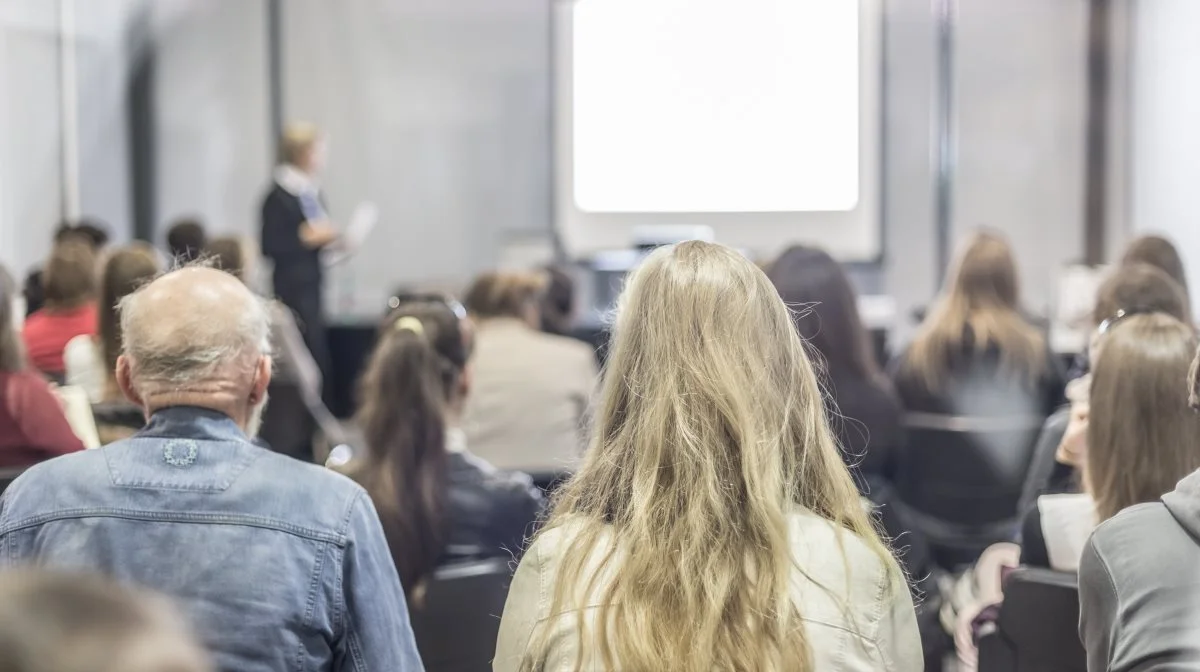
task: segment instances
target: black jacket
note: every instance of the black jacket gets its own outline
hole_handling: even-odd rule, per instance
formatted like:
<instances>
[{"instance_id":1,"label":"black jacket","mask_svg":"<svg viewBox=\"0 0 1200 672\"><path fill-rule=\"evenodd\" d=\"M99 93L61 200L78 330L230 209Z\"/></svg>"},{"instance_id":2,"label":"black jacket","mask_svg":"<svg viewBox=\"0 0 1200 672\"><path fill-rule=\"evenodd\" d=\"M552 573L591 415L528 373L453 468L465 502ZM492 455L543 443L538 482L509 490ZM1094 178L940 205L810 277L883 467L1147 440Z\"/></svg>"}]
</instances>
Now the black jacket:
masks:
<instances>
[{"instance_id":1,"label":"black jacket","mask_svg":"<svg viewBox=\"0 0 1200 672\"><path fill-rule=\"evenodd\" d=\"M450 452L448 456L449 492L447 505L449 526L448 541L442 562L465 558L510 557L520 555L526 535L531 534L545 504L543 497L528 475L518 472L506 472L467 452Z\"/></svg>"}]
</instances>

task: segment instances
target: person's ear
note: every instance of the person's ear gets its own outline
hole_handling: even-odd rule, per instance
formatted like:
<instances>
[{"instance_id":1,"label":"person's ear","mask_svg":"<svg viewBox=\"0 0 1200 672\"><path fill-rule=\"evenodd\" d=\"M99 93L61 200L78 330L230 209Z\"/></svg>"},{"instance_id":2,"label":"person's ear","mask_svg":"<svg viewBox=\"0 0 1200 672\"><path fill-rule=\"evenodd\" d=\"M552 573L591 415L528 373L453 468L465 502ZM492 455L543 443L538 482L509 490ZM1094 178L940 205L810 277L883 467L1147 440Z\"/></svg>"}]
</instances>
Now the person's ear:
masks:
<instances>
[{"instance_id":1,"label":"person's ear","mask_svg":"<svg viewBox=\"0 0 1200 672\"><path fill-rule=\"evenodd\" d=\"M128 359L124 354L118 357L115 374L118 386L125 398L140 407L144 407L145 405L143 400L133 384L132 380L131 365Z\"/></svg>"},{"instance_id":2,"label":"person's ear","mask_svg":"<svg viewBox=\"0 0 1200 672\"><path fill-rule=\"evenodd\" d=\"M263 356L259 360L251 387L249 398L250 405L258 405L266 396L272 373L272 359L268 356Z\"/></svg>"}]
</instances>

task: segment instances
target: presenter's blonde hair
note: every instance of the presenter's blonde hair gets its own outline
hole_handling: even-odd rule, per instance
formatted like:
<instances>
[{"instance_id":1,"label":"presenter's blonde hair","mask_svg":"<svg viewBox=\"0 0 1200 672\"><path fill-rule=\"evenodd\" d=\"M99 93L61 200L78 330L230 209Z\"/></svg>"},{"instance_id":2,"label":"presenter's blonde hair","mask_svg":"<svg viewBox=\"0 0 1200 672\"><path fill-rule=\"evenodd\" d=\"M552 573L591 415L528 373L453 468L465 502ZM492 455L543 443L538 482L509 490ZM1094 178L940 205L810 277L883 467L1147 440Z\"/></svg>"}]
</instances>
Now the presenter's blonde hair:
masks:
<instances>
[{"instance_id":1,"label":"presenter's blonde hair","mask_svg":"<svg viewBox=\"0 0 1200 672\"><path fill-rule=\"evenodd\" d=\"M809 637L790 589L796 570L788 534L788 516L802 507L830 521L839 531L839 544L826 550L847 564L841 534L859 535L892 573L900 572L865 511L828 426L813 366L793 325L791 313L762 271L734 250L710 243L688 242L654 252L630 278L621 299L590 447L578 473L563 487L542 533L569 525L572 542L563 552L556 581L545 588L552 601L550 616L534 634L521 668L540 669L549 648L552 623L573 610L581 648L575 666L614 670L726 670L812 672ZM846 588L826 586L835 596Z\"/></svg>"},{"instance_id":2,"label":"presenter's blonde hair","mask_svg":"<svg viewBox=\"0 0 1200 672\"><path fill-rule=\"evenodd\" d=\"M314 123L299 121L287 123L280 137L279 148L279 162L297 166L303 164L308 156L322 136L320 129Z\"/></svg>"}]
</instances>

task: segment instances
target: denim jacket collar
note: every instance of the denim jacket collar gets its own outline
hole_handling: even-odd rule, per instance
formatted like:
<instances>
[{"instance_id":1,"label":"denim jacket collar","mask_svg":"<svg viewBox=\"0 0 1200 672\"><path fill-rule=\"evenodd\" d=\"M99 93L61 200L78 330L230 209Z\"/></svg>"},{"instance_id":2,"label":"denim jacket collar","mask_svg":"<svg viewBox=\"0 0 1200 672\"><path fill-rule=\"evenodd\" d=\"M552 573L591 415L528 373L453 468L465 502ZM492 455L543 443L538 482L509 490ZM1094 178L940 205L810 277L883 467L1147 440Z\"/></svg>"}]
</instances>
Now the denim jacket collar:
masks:
<instances>
[{"instance_id":1,"label":"denim jacket collar","mask_svg":"<svg viewBox=\"0 0 1200 672\"><path fill-rule=\"evenodd\" d=\"M144 428L135 435L139 438L184 438L201 440L245 442L251 441L233 419L219 411L195 406L172 406L155 411Z\"/></svg>"}]
</instances>

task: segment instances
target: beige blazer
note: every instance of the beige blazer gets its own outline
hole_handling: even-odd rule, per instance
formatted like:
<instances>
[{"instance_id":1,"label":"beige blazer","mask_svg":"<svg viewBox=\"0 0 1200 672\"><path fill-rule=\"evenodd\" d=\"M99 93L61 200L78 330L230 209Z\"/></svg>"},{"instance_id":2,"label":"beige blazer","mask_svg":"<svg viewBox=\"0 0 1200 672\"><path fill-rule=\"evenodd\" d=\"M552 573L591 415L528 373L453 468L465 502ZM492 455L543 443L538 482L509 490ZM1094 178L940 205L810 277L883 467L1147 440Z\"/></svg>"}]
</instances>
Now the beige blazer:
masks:
<instances>
[{"instance_id":1,"label":"beige blazer","mask_svg":"<svg viewBox=\"0 0 1200 672\"><path fill-rule=\"evenodd\" d=\"M597 368L594 351L589 345L574 339L542 333L517 320L501 318L484 321L479 327L471 363L472 387L466 403L463 427L473 453L500 468L533 472L554 472L573 469L582 453L585 414L597 380Z\"/></svg>"},{"instance_id":2,"label":"beige blazer","mask_svg":"<svg viewBox=\"0 0 1200 672\"><path fill-rule=\"evenodd\" d=\"M845 563L839 550L834 525L809 511L799 511L789 518L789 534L798 570L793 572L792 597L799 608L812 651L814 670L821 672L922 672L923 656L914 607L907 585L900 579L890 583L884 565L861 539L848 532L841 533L846 555ZM536 625L552 620L549 655L542 670L557 672L573 670L579 645L575 610L555 616L548 612L561 552L573 542L569 525L546 533L527 551L516 572L503 615L493 669L497 672L517 671ZM597 663L585 657L583 670L599 670ZM845 598L846 609L821 586Z\"/></svg>"}]
</instances>

